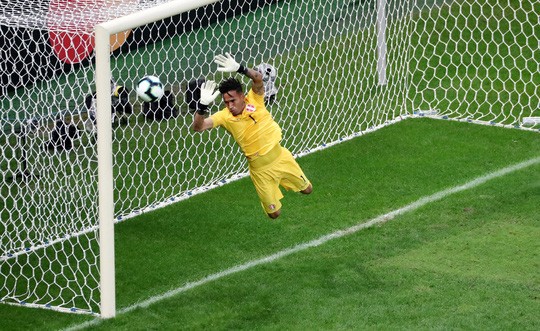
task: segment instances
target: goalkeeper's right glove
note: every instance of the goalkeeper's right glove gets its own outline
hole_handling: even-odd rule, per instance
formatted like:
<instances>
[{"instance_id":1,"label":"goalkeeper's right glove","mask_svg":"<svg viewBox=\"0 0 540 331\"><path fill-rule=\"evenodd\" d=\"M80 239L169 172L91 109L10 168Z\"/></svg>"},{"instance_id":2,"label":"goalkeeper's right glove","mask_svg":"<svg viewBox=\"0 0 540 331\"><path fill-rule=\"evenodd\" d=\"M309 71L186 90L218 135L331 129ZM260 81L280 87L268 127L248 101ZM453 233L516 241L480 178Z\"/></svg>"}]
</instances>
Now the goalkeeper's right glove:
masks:
<instances>
[{"instance_id":1,"label":"goalkeeper's right glove","mask_svg":"<svg viewBox=\"0 0 540 331\"><path fill-rule=\"evenodd\" d=\"M210 80L203 83L200 88L200 98L199 103L197 109L197 113L201 115L205 115L209 104L213 102L220 93L219 90L216 90L216 83Z\"/></svg>"},{"instance_id":2,"label":"goalkeeper's right glove","mask_svg":"<svg viewBox=\"0 0 540 331\"><path fill-rule=\"evenodd\" d=\"M215 63L219 65L218 69L217 70L221 72L236 72L241 73L245 75L247 75L247 68L241 64L236 61L230 53L226 52L225 55L223 55L219 54L215 56L214 61Z\"/></svg>"}]
</instances>

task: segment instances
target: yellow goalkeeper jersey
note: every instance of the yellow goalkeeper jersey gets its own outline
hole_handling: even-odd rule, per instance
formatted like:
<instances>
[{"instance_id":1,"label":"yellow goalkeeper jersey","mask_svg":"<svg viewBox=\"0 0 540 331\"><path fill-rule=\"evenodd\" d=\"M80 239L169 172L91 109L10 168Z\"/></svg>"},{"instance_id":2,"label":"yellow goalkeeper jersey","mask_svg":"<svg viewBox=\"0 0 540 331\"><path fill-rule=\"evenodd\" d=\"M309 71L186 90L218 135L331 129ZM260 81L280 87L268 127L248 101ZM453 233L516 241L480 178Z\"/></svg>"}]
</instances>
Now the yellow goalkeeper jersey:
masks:
<instances>
[{"instance_id":1,"label":"yellow goalkeeper jersey","mask_svg":"<svg viewBox=\"0 0 540 331\"><path fill-rule=\"evenodd\" d=\"M233 116L227 108L222 109L211 116L214 128L220 126L226 129L233 137L245 155L249 160L253 160L261 156L266 154L281 141L282 136L280 127L273 119L271 115L264 105L264 96L256 94L251 88L246 97L246 106L242 113L237 116Z\"/></svg>"}]
</instances>

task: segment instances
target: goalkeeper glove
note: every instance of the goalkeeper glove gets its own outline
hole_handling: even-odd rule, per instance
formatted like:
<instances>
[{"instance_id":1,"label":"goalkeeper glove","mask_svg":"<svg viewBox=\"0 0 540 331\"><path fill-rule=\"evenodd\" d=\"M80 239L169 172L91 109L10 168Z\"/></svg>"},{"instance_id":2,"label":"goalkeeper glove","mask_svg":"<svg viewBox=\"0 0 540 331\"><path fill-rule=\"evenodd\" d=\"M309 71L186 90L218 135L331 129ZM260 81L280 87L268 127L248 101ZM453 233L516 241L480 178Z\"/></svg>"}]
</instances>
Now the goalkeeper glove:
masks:
<instances>
[{"instance_id":1,"label":"goalkeeper glove","mask_svg":"<svg viewBox=\"0 0 540 331\"><path fill-rule=\"evenodd\" d=\"M225 55L221 55L221 54L215 56L214 62L220 66L217 70L223 72L236 72L244 74L247 74L247 68L237 62L236 61L231 55L228 51Z\"/></svg>"},{"instance_id":2,"label":"goalkeeper glove","mask_svg":"<svg viewBox=\"0 0 540 331\"><path fill-rule=\"evenodd\" d=\"M209 104L213 102L220 93L216 88L216 83L210 80L203 83L200 88L200 98L199 103L197 109L197 113L201 115L205 114Z\"/></svg>"}]
</instances>

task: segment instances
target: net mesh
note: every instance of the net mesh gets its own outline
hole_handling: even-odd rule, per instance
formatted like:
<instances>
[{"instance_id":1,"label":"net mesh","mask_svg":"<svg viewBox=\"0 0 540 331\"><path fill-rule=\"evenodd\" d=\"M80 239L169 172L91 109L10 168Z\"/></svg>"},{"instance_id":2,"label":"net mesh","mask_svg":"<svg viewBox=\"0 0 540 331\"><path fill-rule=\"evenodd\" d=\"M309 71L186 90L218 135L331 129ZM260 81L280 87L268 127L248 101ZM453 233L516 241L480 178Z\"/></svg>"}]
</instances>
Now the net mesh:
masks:
<instances>
[{"instance_id":1,"label":"net mesh","mask_svg":"<svg viewBox=\"0 0 540 331\"><path fill-rule=\"evenodd\" d=\"M0 3L0 20L3 25L13 26L19 28L46 29L51 26L59 26L58 31L72 30L76 29L89 34L93 33L93 26L97 23L104 22L164 3L168 2L168 0L148 0L144 1L132 0L74 0L70 1L58 0L45 1L41 0L7 0Z\"/></svg>"},{"instance_id":2,"label":"net mesh","mask_svg":"<svg viewBox=\"0 0 540 331\"><path fill-rule=\"evenodd\" d=\"M190 129L194 114L185 101L190 81L202 77L219 81L228 76L216 72L213 56L227 51L247 66L273 67L272 101L266 106L283 129L283 145L299 156L379 128L409 116L432 116L522 128L523 118L539 116L539 69L540 3L527 1L493 0L387 1L386 6L386 84L379 84L378 3L372 0L346 1L307 0L289 1L224 1L111 36L112 110L115 218L119 221L174 202L246 175L247 165L234 141L221 129L196 134ZM89 27L166 1L65 1L9 1L0 3L0 22L3 54L0 58L2 126L0 136L2 185L0 236L0 302L99 314L99 275L97 164L94 91L93 36ZM146 74L158 76L168 92L163 105L144 104L134 91L135 83ZM214 113L223 106L218 102L209 109ZM239 76L247 88L250 80Z\"/></svg>"},{"instance_id":3,"label":"net mesh","mask_svg":"<svg viewBox=\"0 0 540 331\"><path fill-rule=\"evenodd\" d=\"M483 2L477 1L453 1L436 11L418 11L413 20L412 40L416 41L411 60L413 77L410 91L414 109L420 109L436 111L442 116L460 120L479 121L495 124L511 126L522 126L524 117L536 117L540 114L539 83L540 79L538 69L540 30L539 22L540 4L534 1L520 1L504 0Z\"/></svg>"}]
</instances>

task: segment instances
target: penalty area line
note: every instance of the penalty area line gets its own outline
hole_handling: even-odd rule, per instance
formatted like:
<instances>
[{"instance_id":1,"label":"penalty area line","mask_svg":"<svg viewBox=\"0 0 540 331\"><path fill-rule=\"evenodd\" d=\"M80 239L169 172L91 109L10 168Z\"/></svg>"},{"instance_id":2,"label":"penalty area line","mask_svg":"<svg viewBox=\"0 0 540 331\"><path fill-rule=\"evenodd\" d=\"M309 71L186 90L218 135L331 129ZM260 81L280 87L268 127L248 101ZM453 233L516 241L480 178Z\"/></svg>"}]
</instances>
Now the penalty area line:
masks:
<instances>
[{"instance_id":1,"label":"penalty area line","mask_svg":"<svg viewBox=\"0 0 540 331\"><path fill-rule=\"evenodd\" d=\"M139 308L146 308L153 304L175 296L194 288L236 273L250 269L256 266L271 263L289 255L314 247L319 246L331 240L347 236L375 225L384 223L391 220L400 215L417 209L429 204L440 200L453 194L474 188L491 180L528 167L533 165L540 164L540 157L536 157L528 160L487 174L472 180L464 184L440 191L431 195L423 197L405 206L383 215L378 216L366 222L355 225L320 237L311 241L299 244L259 259L253 260L207 276L199 280L187 283L183 286L149 298L117 311L117 315L125 314ZM88 327L98 325L105 319L97 318L77 325L75 325L63 330L79 330Z\"/></svg>"}]
</instances>

